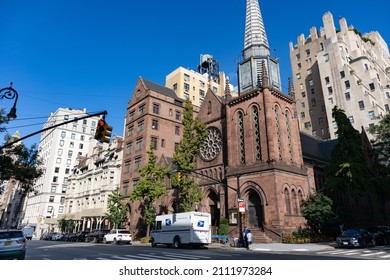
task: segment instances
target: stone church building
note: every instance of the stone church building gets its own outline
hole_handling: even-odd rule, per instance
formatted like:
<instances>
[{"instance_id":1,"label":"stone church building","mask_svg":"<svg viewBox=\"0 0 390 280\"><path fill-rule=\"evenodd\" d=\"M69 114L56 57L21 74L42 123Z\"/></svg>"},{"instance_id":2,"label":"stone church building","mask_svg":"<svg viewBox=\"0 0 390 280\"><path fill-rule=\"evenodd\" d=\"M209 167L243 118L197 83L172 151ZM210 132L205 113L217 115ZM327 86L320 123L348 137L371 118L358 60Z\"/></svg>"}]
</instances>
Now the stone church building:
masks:
<instances>
[{"instance_id":1,"label":"stone church building","mask_svg":"<svg viewBox=\"0 0 390 280\"><path fill-rule=\"evenodd\" d=\"M202 187L204 198L194 210L212 213L213 226L217 226L221 217L230 219L231 236L239 236L239 214L243 225L250 228L256 238L255 242L266 242L280 240L283 233L289 233L305 223L300 211L300 202L314 192L316 184L321 181L321 175L316 170L315 165L322 162L323 155L318 148L313 150L313 155L308 155L309 160L304 163L301 141L302 137L309 143L319 145L311 136L303 135L299 132L293 88L290 82L288 95L281 91L280 73L278 62L270 56L269 47L258 1L254 0L247 0L243 58L238 66L239 97L232 97L227 84L224 97L216 96L210 89L206 94L203 105L195 110L199 118L205 123L209 133L200 151L195 172L197 181ZM121 193L127 197L139 179L138 168L147 162L146 153L152 143L155 147L155 153L161 163L170 166L175 146L180 142L181 116L184 100L178 98L172 90L140 78L128 106L122 176ZM175 208L175 193L167 181L168 194L159 203L158 213L173 213ZM129 212L130 230L139 232L141 224L139 203L128 202ZM245 212L238 212L240 207Z\"/></svg>"}]
</instances>

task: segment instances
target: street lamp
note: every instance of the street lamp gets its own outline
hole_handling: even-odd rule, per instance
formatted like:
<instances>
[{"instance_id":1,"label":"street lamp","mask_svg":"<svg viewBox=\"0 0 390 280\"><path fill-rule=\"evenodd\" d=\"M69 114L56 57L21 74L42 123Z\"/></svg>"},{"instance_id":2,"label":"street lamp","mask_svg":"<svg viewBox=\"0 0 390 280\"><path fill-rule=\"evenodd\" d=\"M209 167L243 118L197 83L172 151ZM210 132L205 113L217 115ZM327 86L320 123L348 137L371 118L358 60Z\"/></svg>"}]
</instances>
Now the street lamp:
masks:
<instances>
[{"instance_id":1,"label":"street lamp","mask_svg":"<svg viewBox=\"0 0 390 280\"><path fill-rule=\"evenodd\" d=\"M11 82L9 87L1 89L0 92L0 100L5 98L8 99L15 99L14 105L13 106L7 116L8 120L13 120L17 117L16 114L16 106L18 98L18 94L17 91L12 88L12 82Z\"/></svg>"}]
</instances>

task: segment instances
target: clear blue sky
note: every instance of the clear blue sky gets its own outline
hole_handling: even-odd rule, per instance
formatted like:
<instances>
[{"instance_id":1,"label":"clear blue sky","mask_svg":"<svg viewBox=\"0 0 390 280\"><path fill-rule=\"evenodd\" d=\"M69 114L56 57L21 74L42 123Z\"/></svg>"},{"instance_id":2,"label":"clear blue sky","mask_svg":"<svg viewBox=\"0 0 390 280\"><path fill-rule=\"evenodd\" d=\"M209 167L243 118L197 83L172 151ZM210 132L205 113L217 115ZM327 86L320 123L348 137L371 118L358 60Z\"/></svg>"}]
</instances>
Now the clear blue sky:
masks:
<instances>
[{"instance_id":1,"label":"clear blue sky","mask_svg":"<svg viewBox=\"0 0 390 280\"><path fill-rule=\"evenodd\" d=\"M220 62L220 70L226 73L236 86L236 68L243 46L246 0L200 0L188 1L170 0L164 1L98 0L0 0L0 88L8 87L11 81L19 94L17 109L18 118L7 125L8 132L12 134L17 130L24 136L39 130L50 113L61 107L79 109L86 108L89 113L108 110L107 121L114 127L113 134L123 135L123 121L127 105L139 76L165 86L165 76L179 66L196 69L201 54L211 54ZM260 5L271 50L280 60L283 88L286 93L287 79L291 74L289 55L289 41L296 43L297 37L303 33L307 37L312 26L321 27L323 14L328 11L332 13L338 29L338 17L343 17L361 32L378 31L390 46L389 0L318 0L314 1L260 0ZM24 141L28 146L39 141L39 134ZM7 113L12 102L7 100L0 100L0 107L6 107ZM0 143L4 143L1 135Z\"/></svg>"}]
</instances>

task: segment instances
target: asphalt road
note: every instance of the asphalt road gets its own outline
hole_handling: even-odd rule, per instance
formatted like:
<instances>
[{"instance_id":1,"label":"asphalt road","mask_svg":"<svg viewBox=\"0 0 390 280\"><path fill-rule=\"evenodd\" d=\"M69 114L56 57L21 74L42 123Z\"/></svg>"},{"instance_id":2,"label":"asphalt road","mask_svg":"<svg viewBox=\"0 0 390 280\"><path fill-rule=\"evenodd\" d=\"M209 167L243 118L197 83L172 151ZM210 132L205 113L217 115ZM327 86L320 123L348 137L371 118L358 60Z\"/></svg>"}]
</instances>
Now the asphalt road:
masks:
<instances>
[{"instance_id":1,"label":"asphalt road","mask_svg":"<svg viewBox=\"0 0 390 280\"><path fill-rule=\"evenodd\" d=\"M378 259L381 255L383 260L386 259L390 260L390 248L375 247L375 249L353 249L343 250L339 249L315 251L294 251L290 252L276 251L248 251L242 248L238 249L224 248L215 247L195 249L189 248L174 249L163 246L159 246L155 248L146 245L121 245L86 243L81 243L54 241L48 241L32 240L27 242L27 249L26 260L342 260L365 259Z\"/></svg>"}]
</instances>

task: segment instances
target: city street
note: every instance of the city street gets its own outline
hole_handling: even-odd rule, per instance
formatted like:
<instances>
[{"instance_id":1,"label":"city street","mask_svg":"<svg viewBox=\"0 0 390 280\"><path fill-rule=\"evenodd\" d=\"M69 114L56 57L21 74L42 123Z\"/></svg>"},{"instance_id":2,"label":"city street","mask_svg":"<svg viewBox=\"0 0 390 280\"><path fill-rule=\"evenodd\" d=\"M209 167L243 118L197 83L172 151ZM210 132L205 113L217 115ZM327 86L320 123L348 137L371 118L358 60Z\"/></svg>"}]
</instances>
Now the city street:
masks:
<instances>
[{"instance_id":1,"label":"city street","mask_svg":"<svg viewBox=\"0 0 390 280\"><path fill-rule=\"evenodd\" d=\"M302 249L293 249L289 251L282 251L275 246L275 251L270 245L267 250L257 249L253 251L248 251L243 248L235 248L211 245L207 248L194 249L188 248L176 249L159 246L154 248L149 245L136 243L132 245L119 245L88 243L82 243L51 241L32 240L27 242L27 249L26 260L355 260L361 259L370 260L390 260L390 247L380 246L372 248L342 249L329 247L325 249L317 251L306 250L302 244Z\"/></svg>"}]
</instances>

